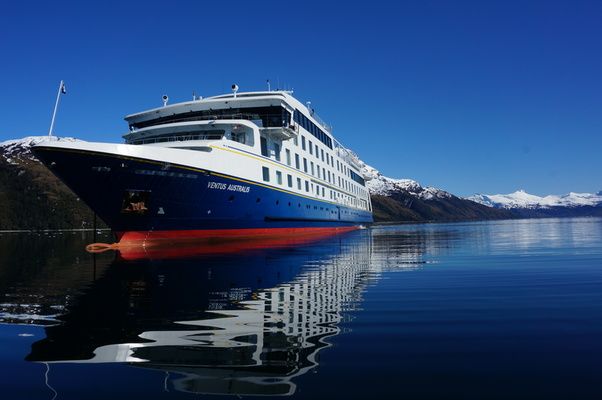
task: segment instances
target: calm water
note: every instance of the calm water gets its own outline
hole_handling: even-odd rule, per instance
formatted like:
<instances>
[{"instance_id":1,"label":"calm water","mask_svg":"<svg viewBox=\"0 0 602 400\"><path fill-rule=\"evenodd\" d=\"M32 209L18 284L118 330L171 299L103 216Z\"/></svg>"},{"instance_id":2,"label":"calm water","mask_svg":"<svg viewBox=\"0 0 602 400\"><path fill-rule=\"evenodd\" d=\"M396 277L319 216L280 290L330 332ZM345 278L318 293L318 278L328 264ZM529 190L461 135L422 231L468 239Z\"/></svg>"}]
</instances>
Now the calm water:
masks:
<instances>
[{"instance_id":1,"label":"calm water","mask_svg":"<svg viewBox=\"0 0 602 400\"><path fill-rule=\"evenodd\" d=\"M314 243L271 249L242 249L231 254L192 254L187 258L172 258L180 252L150 252L145 259L127 260L108 252L92 258L82 247L93 239L80 233L49 235L0 234L0 392L3 399L33 399L182 398L273 395L301 398L373 398L379 396L429 399L602 398L602 219L552 219L452 224L388 226L359 231Z\"/></svg>"}]
</instances>

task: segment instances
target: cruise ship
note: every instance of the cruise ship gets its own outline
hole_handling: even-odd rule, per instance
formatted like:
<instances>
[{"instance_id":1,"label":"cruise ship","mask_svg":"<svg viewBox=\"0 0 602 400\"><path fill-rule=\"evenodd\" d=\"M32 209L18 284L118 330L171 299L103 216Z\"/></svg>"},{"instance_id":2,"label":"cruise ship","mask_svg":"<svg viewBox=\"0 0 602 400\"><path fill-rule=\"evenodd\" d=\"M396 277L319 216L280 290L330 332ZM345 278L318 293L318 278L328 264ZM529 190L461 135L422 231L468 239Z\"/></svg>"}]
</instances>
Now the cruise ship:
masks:
<instances>
[{"instance_id":1,"label":"cruise ship","mask_svg":"<svg viewBox=\"0 0 602 400\"><path fill-rule=\"evenodd\" d=\"M232 93L171 104L165 95L161 107L125 116L130 131L123 136L125 144L77 141L73 142L60 141L43 143L33 148L35 155L85 202L113 231L120 241L180 238L249 237L337 232L355 229L372 221L372 206L358 157L334 138L331 128L320 119L310 106L297 100L290 91L238 92L238 86L232 85Z\"/></svg>"}]
</instances>

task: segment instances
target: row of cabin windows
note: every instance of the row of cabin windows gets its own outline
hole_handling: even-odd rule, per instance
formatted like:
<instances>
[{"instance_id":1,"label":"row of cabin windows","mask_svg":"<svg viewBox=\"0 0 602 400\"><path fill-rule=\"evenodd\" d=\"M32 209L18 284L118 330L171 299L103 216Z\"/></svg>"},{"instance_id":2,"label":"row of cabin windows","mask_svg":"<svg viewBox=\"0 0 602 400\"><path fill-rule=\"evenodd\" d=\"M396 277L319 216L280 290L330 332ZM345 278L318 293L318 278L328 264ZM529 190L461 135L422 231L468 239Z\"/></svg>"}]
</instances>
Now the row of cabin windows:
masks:
<instances>
[{"instance_id":1,"label":"row of cabin windows","mask_svg":"<svg viewBox=\"0 0 602 400\"><path fill-rule=\"evenodd\" d=\"M336 184L334 172L328 171L323 167L321 167L312 161L308 162L307 158L303 156L303 171L326 181L332 184ZM310 154L314 154L314 146L317 159L321 159L333 167L335 166L335 158L329 154L324 152L324 149L319 149L317 145L315 147L309 139L308 141ZM354 181L363 186L365 186L364 180L360 176L338 160L336 160L336 166L338 171L346 175L350 175ZM367 192L355 187L348 181L338 176L338 186L356 194ZM260 137L261 149L261 154L266 157L269 157L268 142L266 137ZM273 143L276 161L281 161L281 148L279 144ZM285 149L286 159L286 164L292 167L291 153L289 149ZM295 167L300 170L301 165L299 154L295 153ZM305 145L306 141L304 136L302 136L302 148L307 149Z\"/></svg>"},{"instance_id":2,"label":"row of cabin windows","mask_svg":"<svg viewBox=\"0 0 602 400\"><path fill-rule=\"evenodd\" d=\"M368 209L366 200L360 199L359 200L351 196L329 189L330 200L342 200L347 203L362 207ZM315 191L316 196L326 197L326 188L320 185L311 183L305 179L304 184L305 192L310 193ZM270 182L270 171L268 167L262 167L263 181ZM279 185L283 185L283 173L279 170L275 171L276 179L276 183ZM286 183L289 188L293 188L294 184L293 176L291 174L287 174L287 178ZM296 189L302 191L302 178L296 178Z\"/></svg>"},{"instance_id":3,"label":"row of cabin windows","mask_svg":"<svg viewBox=\"0 0 602 400\"><path fill-rule=\"evenodd\" d=\"M331 149L333 148L332 143L332 139L320 128L316 125L303 114L299 110L295 110L293 114L293 120L300 125L314 136L328 147Z\"/></svg>"},{"instance_id":4,"label":"row of cabin windows","mask_svg":"<svg viewBox=\"0 0 602 400\"><path fill-rule=\"evenodd\" d=\"M350 176L354 181L363 186L365 186L365 182L363 178L338 160L336 160L336 165L338 171ZM316 158L320 159L320 155L323 162L326 162L328 165L335 166L334 157L330 156L330 154L324 152L324 149L319 149L317 145L315 145L315 154ZM314 146L310 140L308 140L308 146L310 155L314 155ZM303 150L306 150L305 142L305 138L306 137L302 136L302 146Z\"/></svg>"},{"instance_id":5,"label":"row of cabin windows","mask_svg":"<svg viewBox=\"0 0 602 400\"><path fill-rule=\"evenodd\" d=\"M307 151L309 147L309 152L312 156L314 153L314 146L316 150L315 153L316 158L321 159L329 165L335 168L335 158L327 152L325 154L324 149L319 149L318 146L313 144L310 140L306 140L305 136L301 135L301 146L304 151ZM347 174L350 169L337 159L336 161L336 166L338 171ZM298 146L298 142L297 137L293 138L295 146Z\"/></svg>"},{"instance_id":6,"label":"row of cabin windows","mask_svg":"<svg viewBox=\"0 0 602 400\"><path fill-rule=\"evenodd\" d=\"M338 160L335 161L334 156L331 156L327 151L325 154L324 149L319 149L317 145L314 146L311 140L306 140L304 136L301 136L301 146L303 150L309 149L309 154L314 155L314 148L315 146L315 153L316 157L334 168L336 164L337 171L350 176L354 181L363 186L365 186L365 180L358 174ZM334 179L334 172L332 181L330 177L330 171L326 171L325 168L322 168L322 174L320 174L320 167L318 167L317 174L318 178L326 180L331 184ZM304 157L304 172L308 173L306 165L306 160ZM310 163L312 175L315 175L314 170ZM351 185L345 184L344 188L349 189ZM299 169L299 163L296 159L296 168ZM298 145L296 137L295 139L295 145ZM359 190L355 193L360 193L360 188ZM343 187L340 182L339 186ZM296 158L299 158L296 153Z\"/></svg>"},{"instance_id":7,"label":"row of cabin windows","mask_svg":"<svg viewBox=\"0 0 602 400\"><path fill-rule=\"evenodd\" d=\"M335 175L328 171L323 167L316 165L311 160L309 163L309 171L308 168L308 163L306 158L303 159L304 172L309 173L334 185L337 182L333 182ZM355 194L367 195L366 191L359 188L353 185L347 180L343 179L339 176L338 179L338 185L346 190L351 191ZM296 164L297 169L299 169L299 158L298 154L295 154ZM277 181L280 185L282 179L281 177L277 176ZM287 159L290 158L290 152L287 148ZM292 183L288 185L292 188ZM348 170L352 173L354 171ZM289 165L291 163L286 163Z\"/></svg>"}]
</instances>

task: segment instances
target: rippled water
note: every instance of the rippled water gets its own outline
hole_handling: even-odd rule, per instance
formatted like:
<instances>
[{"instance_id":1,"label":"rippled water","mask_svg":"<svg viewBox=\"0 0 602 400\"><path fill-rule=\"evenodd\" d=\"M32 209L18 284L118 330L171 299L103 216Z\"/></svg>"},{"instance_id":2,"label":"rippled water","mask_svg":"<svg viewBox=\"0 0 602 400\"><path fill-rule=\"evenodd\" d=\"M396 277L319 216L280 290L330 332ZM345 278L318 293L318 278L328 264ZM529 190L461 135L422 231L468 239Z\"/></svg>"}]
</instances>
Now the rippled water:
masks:
<instances>
[{"instance_id":1,"label":"rippled water","mask_svg":"<svg viewBox=\"0 0 602 400\"><path fill-rule=\"evenodd\" d=\"M44 235L0 234L0 387L3 399L27 399L186 398L217 395L242 396L269 395L305 398L354 398L397 397L433 399L466 398L601 398L602 390L602 219L546 219L471 223L383 226L311 242L283 245L270 249L259 246L232 246L232 252L158 251L117 256L109 252L92 257L82 249L92 238L82 233Z\"/></svg>"}]
</instances>

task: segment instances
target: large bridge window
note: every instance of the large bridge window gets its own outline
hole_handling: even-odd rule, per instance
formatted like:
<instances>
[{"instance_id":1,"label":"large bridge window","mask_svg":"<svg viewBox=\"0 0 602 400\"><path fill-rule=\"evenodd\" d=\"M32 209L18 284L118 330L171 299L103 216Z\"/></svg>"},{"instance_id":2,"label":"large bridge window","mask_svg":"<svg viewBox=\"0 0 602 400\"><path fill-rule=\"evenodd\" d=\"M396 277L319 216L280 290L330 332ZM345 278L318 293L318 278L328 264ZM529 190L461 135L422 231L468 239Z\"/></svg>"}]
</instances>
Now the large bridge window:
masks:
<instances>
[{"instance_id":1,"label":"large bridge window","mask_svg":"<svg viewBox=\"0 0 602 400\"><path fill-rule=\"evenodd\" d=\"M349 168L350 177L356 182L363 186L365 186L365 182L363 178L352 170L350 169Z\"/></svg>"},{"instance_id":2,"label":"large bridge window","mask_svg":"<svg viewBox=\"0 0 602 400\"><path fill-rule=\"evenodd\" d=\"M255 121L263 127L276 127L289 126L291 119L291 113L282 107L278 106L269 106L267 107L233 108L221 109L215 109L185 112L131 124L131 128L139 129L151 126L169 123L192 121L207 120L240 119Z\"/></svg>"},{"instance_id":3,"label":"large bridge window","mask_svg":"<svg viewBox=\"0 0 602 400\"><path fill-rule=\"evenodd\" d=\"M293 116L293 120L303 127L306 130L331 149L333 148L332 144L332 140L321 128L316 125L299 110L295 110Z\"/></svg>"}]
</instances>

